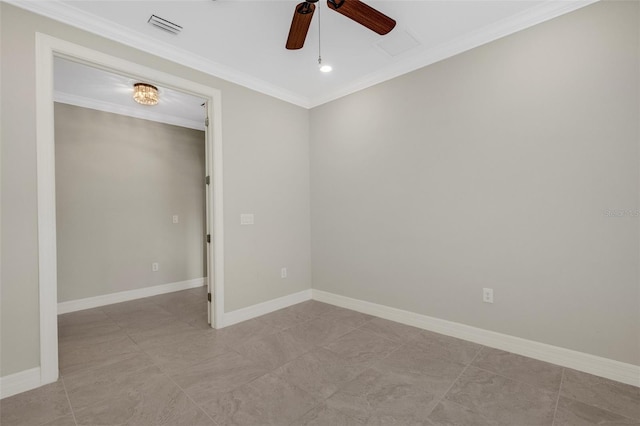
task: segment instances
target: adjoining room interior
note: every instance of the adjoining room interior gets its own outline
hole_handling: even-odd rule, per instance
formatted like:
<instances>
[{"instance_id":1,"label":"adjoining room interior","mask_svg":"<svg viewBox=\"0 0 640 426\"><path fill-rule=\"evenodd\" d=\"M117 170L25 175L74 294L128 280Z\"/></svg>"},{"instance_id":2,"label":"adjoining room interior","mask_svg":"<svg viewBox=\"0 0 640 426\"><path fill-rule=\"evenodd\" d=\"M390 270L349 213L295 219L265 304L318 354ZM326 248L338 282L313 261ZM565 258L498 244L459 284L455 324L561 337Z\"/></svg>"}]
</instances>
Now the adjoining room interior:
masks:
<instances>
[{"instance_id":1,"label":"adjoining room interior","mask_svg":"<svg viewBox=\"0 0 640 426\"><path fill-rule=\"evenodd\" d=\"M640 420L640 8L638 1L512 2L371 2L387 16L378 35L357 19L347 20L335 2L308 2L301 10L286 2L270 2L270 9L251 2L189 2L177 10L171 2L132 2L112 8L98 2L53 2L49 5L13 0L0 2L2 230L0 421L2 425L165 424L327 425L394 424L503 424L532 425L637 424ZM89 109L51 92L53 63L133 71L170 97L172 86L217 102L207 131L213 143L197 149L194 139L205 129L176 130L178 123L150 122L144 144L133 127L150 117L131 117ZM136 203L110 196L102 177L121 178L114 195L139 199L149 191L140 182L143 163L168 179L166 186L188 181L193 191L176 190L177 199L149 199L140 219L125 209L105 211L117 201L132 208ZM232 22L259 8L265 13L251 25L262 37L238 36L236 53L224 47L224 37L210 37L208 51L194 41L221 30L233 35ZM68 135L71 128L90 134L87 124L99 116L105 127L84 147ZM315 10L303 48L292 37L296 20L313 6ZM158 238L142 251L118 250L117 241L156 233ZM80 241L91 242L98 258L113 257L103 268L84 252ZM220 162L205 200L207 166L213 157ZM171 17L176 35L157 30L158 16ZM129 77L121 91L129 103L137 77ZM76 283L51 300L55 281ZM55 176L46 145L55 138ZM216 239L209 262L204 235ZM203 309L209 291L220 308ZM58 186L64 184L77 186L77 199ZM147 151L128 165L134 147ZM207 205L219 211L192 218ZM81 88L78 76L68 80L69 87ZM124 136L110 147L108 134ZM57 209L57 226L46 225ZM105 219L117 222L96 230ZM49 274L57 258L58 274Z\"/></svg>"},{"instance_id":2,"label":"adjoining room interior","mask_svg":"<svg viewBox=\"0 0 640 426\"><path fill-rule=\"evenodd\" d=\"M204 99L165 88L158 88L162 103L152 107L135 102L129 94L138 80L60 58L54 58L56 173L56 221L58 288L58 313L65 313L152 295L167 287L174 291L206 285L206 225L205 118ZM206 291L199 308L206 314Z\"/></svg>"},{"instance_id":3,"label":"adjoining room interior","mask_svg":"<svg viewBox=\"0 0 640 426\"><path fill-rule=\"evenodd\" d=\"M162 101L160 110L150 109L133 101L129 93L137 80L60 58L54 58L55 111L58 302L58 314L81 311L78 321L70 321L73 315L60 316L58 335L60 369L63 374L78 368L76 353L90 346L98 347L97 354L106 353L100 344L112 348L143 331L175 320L196 328L209 328L206 241L205 107L203 99L165 88L157 88ZM152 299L163 309L143 308L108 310L116 303L168 292L172 293ZM90 310L102 305L106 309ZM174 292L193 288L183 293Z\"/></svg>"}]
</instances>

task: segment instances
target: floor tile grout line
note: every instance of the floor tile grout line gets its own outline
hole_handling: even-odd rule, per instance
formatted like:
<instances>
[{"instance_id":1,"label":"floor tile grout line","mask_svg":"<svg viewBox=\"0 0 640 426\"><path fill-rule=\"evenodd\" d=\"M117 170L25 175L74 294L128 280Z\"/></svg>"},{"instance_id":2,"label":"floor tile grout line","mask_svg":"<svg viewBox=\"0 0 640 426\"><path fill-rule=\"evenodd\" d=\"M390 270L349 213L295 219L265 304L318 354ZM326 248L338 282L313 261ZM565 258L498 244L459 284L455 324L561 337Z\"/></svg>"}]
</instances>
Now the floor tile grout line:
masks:
<instances>
[{"instance_id":1,"label":"floor tile grout line","mask_svg":"<svg viewBox=\"0 0 640 426\"><path fill-rule=\"evenodd\" d=\"M314 317L310 319L293 325L280 330L280 332L289 331L295 328L300 326L305 325L311 322L319 319L326 314L321 314L321 315ZM346 326L348 329L346 332L341 335L336 337L330 341L325 343L326 344L338 339L347 334L355 330L360 327ZM340 320L336 319L331 321L332 322L337 322Z\"/></svg>"},{"instance_id":2,"label":"floor tile grout line","mask_svg":"<svg viewBox=\"0 0 640 426\"><path fill-rule=\"evenodd\" d=\"M356 327L351 328L348 332L343 335L337 337L326 343L322 346L312 346L310 350L306 351L295 358L283 364L284 365L304 356L315 349L326 346L352 332L356 330L363 329L362 331L393 343L398 343L397 347L381 358L367 363L365 369L371 368L371 366L393 355L394 353L411 344L412 340L404 336L404 338L399 342L386 336L372 332L363 328L376 318L372 317ZM469 363L465 365L460 374L456 377L448 388L436 402L434 408L440 403L445 400L448 394L455 385L460 382L461 377L469 370L469 367L473 367L499 377L501 377L512 382L519 383L535 389L539 389L548 392L552 395L552 391L548 391L547 389L519 380L508 377L503 374L484 368L474 365L483 352L485 352L487 348L481 345ZM566 368L555 365L561 368L561 372L560 383L557 391L557 395L555 403L555 407L553 413L552 426L556 421L557 412L559 405L559 401L565 381ZM117 325L119 329L123 331L127 335L140 351L146 355L148 354L131 336L128 331L119 324L109 315L105 313L108 319ZM638 420L632 418L593 404L580 401L571 397L567 397L568 399L597 408L610 413L632 420ZM303 414L300 418L319 406L334 394L325 397L319 394L317 399L321 401ZM191 397L170 377L168 373L161 370L163 375L167 376L181 391L185 393L190 400L195 403ZM301 323L307 323L309 322L330 314L330 312L325 312L323 313L312 317ZM72 411L72 414L76 423L75 414L70 402L69 394L63 381L64 388L66 397ZM274 373L283 366L281 365L274 368L269 367L265 369L266 374ZM237 353L239 352L232 347L221 343L222 346L230 351ZM300 324L293 325L293 326L277 330L273 334L290 329ZM174 317L176 321L181 321L178 316L168 312ZM101 366L97 366L83 371L91 371L100 367ZM205 413L215 424L219 424L212 418L205 412ZM252 383L265 375L259 377L247 383L247 384ZM435 360L441 360L444 358L432 357ZM294 384L290 383L297 389L300 388ZM433 415L433 408L428 415ZM240 355L246 358L246 356L240 353ZM197 403L196 406L202 409ZM161 324L158 328L162 327ZM195 326L194 329L198 329ZM154 362L153 364L157 366Z\"/></svg>"},{"instance_id":3,"label":"floor tile grout line","mask_svg":"<svg viewBox=\"0 0 640 426\"><path fill-rule=\"evenodd\" d=\"M104 367L112 365L113 364L104 363L90 368L78 370L71 373L66 376L80 373L81 374L89 373L98 369ZM149 358L152 365L160 370L164 375L164 372L155 363L148 353L141 348L135 341L133 341L134 345L140 350L136 352L132 352L129 354L143 354ZM151 367L148 365L144 365L142 366L126 372L129 375L142 371ZM109 397L105 397L105 398L98 401L94 401L90 404L83 408L87 408L101 402L107 401ZM73 406L70 401L64 380L63 383L72 412L74 412ZM61 374L60 376L62 380L65 375ZM75 420L75 413L74 418ZM132 339L128 336L132 340Z\"/></svg>"},{"instance_id":4,"label":"floor tile grout line","mask_svg":"<svg viewBox=\"0 0 640 426\"><path fill-rule=\"evenodd\" d=\"M170 380L182 393L199 409L212 421L214 425L218 425L220 424L214 420L204 408L201 407L177 382L166 373L162 370L162 374Z\"/></svg>"},{"instance_id":5,"label":"floor tile grout line","mask_svg":"<svg viewBox=\"0 0 640 426\"><path fill-rule=\"evenodd\" d=\"M564 380L565 368L562 368L562 370L560 384L557 397L552 421L551 426L554 426L556 422L557 411L559 403L560 396L562 391L563 382Z\"/></svg>"},{"instance_id":6,"label":"floor tile grout line","mask_svg":"<svg viewBox=\"0 0 640 426\"><path fill-rule=\"evenodd\" d=\"M62 383L66 398L69 405L74 422L76 426L78 425L77 420L75 415L75 411L71 403L63 376L61 374L60 379Z\"/></svg>"},{"instance_id":7,"label":"floor tile grout line","mask_svg":"<svg viewBox=\"0 0 640 426\"><path fill-rule=\"evenodd\" d=\"M86 373L91 372L104 367L113 365L109 363L103 363L89 368L85 368L78 370L65 374L60 374L60 378L65 376L67 377L77 374L82 374ZM126 355L143 353L143 354L148 356L148 354L142 350L138 351L129 353ZM148 365L131 371L130 373L136 372L148 368ZM120 360L121 362L125 360Z\"/></svg>"},{"instance_id":8,"label":"floor tile grout line","mask_svg":"<svg viewBox=\"0 0 640 426\"><path fill-rule=\"evenodd\" d=\"M271 325L269 326L276 328L275 332L269 333L263 336L257 336L258 338L263 337L285 331L301 325L306 324L328 314L332 311L328 310L321 313L310 317L298 323L288 326L282 328ZM278 312L280 310L276 310L250 319L245 321L250 321L254 319L259 319L274 313ZM297 305L292 305L281 309L287 309ZM305 303L304 301L300 303Z\"/></svg>"},{"instance_id":9,"label":"floor tile grout line","mask_svg":"<svg viewBox=\"0 0 640 426\"><path fill-rule=\"evenodd\" d=\"M636 385L611 379L591 373L584 371L577 370L569 367L564 367L568 370L570 370L576 373L583 374L591 377L595 381L600 384L604 384L606 385L611 383L617 386L629 387L634 388L635 391L640 391L640 384Z\"/></svg>"},{"instance_id":10,"label":"floor tile grout line","mask_svg":"<svg viewBox=\"0 0 640 426\"><path fill-rule=\"evenodd\" d=\"M470 363L469 365L475 368L495 375L514 382L526 385L527 386L545 391L551 393L555 393L555 391L550 391L546 389L536 385L504 375L504 374L475 365L473 363L480 354L482 352L486 349L493 349L482 345L479 351ZM561 381L558 388L558 392L560 391L562 382L564 377L564 372L565 368L560 366L556 364L548 363L553 366L561 368Z\"/></svg>"},{"instance_id":11,"label":"floor tile grout line","mask_svg":"<svg viewBox=\"0 0 640 426\"><path fill-rule=\"evenodd\" d=\"M368 330L363 330L368 334L394 344L398 344L398 347L395 348L386 355L379 359L366 362L365 369L370 369L373 364L381 361L387 358L391 355L410 342L406 342L400 343L377 335L377 334L366 331ZM347 335L352 332L359 329L359 327L339 337L321 346L316 346L313 348L321 348L329 351L337 355L341 355L326 347ZM362 374L361 372L358 376Z\"/></svg>"},{"instance_id":12,"label":"floor tile grout line","mask_svg":"<svg viewBox=\"0 0 640 426\"><path fill-rule=\"evenodd\" d=\"M111 338L107 338L110 335L106 334L98 337L105 337L105 340L96 341L96 342L83 343L83 340L87 338L87 336L79 338L72 340L66 339L68 340L62 341L58 340L58 344L59 348L75 347L75 349L94 346L100 344L104 344L115 341L124 337L129 337L123 330L119 330L111 336L114 336ZM118 333L122 332L122 334Z\"/></svg>"},{"instance_id":13,"label":"floor tile grout line","mask_svg":"<svg viewBox=\"0 0 640 426\"><path fill-rule=\"evenodd\" d=\"M398 346L398 347L389 352L388 354L381 358L377 360L367 363L367 368L371 368L371 364L379 363L388 358L392 355L397 352L401 349L410 344L410 342L402 342L401 344L400 342ZM399 342L392 342L394 343L398 343Z\"/></svg>"},{"instance_id":14,"label":"floor tile grout line","mask_svg":"<svg viewBox=\"0 0 640 426\"><path fill-rule=\"evenodd\" d=\"M355 380L367 371L372 369L372 365L385 359L411 342L403 342L396 348L384 357L374 361L367 362L364 367L362 372L356 375L352 380ZM351 381L349 381L337 387L335 391L325 397L322 397L322 401L304 413L291 423L289 425L294 426L296 421L302 418L307 414L321 405L326 403L327 400L337 393ZM321 348L333 352L325 347L333 341L327 343L323 346L315 346L314 349ZM351 330L345 334L349 333L360 328L370 321L370 319L360 326ZM281 378L291 385L301 390L301 388L293 383L291 383L284 378ZM383 339L393 343L399 343L388 339ZM345 335L342 335L333 340L334 341L339 339ZM380 337L371 332L370 334ZM310 392L304 391L308 394ZM287 363L283 365L289 364Z\"/></svg>"},{"instance_id":15,"label":"floor tile grout line","mask_svg":"<svg viewBox=\"0 0 640 426\"><path fill-rule=\"evenodd\" d=\"M129 332L125 331L125 333L140 349L146 353L145 349L141 346ZM179 334L181 333L176 333L179 335L175 338L177 339L184 338L185 340L190 336ZM188 324L191 328L193 328L193 332L201 332L198 329ZM157 328L161 328L169 324L163 324ZM155 347L159 347L166 346L164 343L163 345L153 346ZM144 330L146 331L155 330L156 328L152 328L154 329ZM170 337L170 335L166 335L162 337ZM177 320L177 322L182 322L178 320ZM192 332L192 330L189 330L189 332Z\"/></svg>"},{"instance_id":16,"label":"floor tile grout line","mask_svg":"<svg viewBox=\"0 0 640 426\"><path fill-rule=\"evenodd\" d=\"M109 365L111 365L108 361L108 360L101 363L85 368L81 368L77 370L71 372L65 373L60 373L60 377L67 376L71 376L78 373L84 373L96 370L100 368L105 367ZM139 351L130 352L123 354L119 354L122 355L128 355L137 354L144 351L139 350ZM135 342L133 342L134 344L135 346Z\"/></svg>"},{"instance_id":17,"label":"floor tile grout line","mask_svg":"<svg viewBox=\"0 0 640 426\"><path fill-rule=\"evenodd\" d=\"M496 426L500 425L496 421L492 420L485 414L474 412L474 418L480 418L486 421L486 425ZM470 408L466 406L459 402L444 398L441 398L436 405L437 406L438 404L446 399L447 404L451 404L459 407L464 410L470 410ZM434 407L429 415L430 416L432 414L436 407ZM433 424L429 418L425 419Z\"/></svg>"},{"instance_id":18,"label":"floor tile grout line","mask_svg":"<svg viewBox=\"0 0 640 426\"><path fill-rule=\"evenodd\" d=\"M391 356L398 351L407 346L412 344L413 340L409 337L405 336L401 337L403 341L399 342L399 341L382 336L376 333L371 332L365 329L366 330L361 330L375 337L389 342L398 345L398 346L383 357L379 359L367 362L362 372L355 377L358 377L368 370L374 369L374 365L386 359ZM325 347L329 345L333 342L343 337L347 334L354 331L362 328L373 320L375 319L375 316L357 327L354 328L343 335L336 338L331 341L326 343L322 346L315 346L315 348L322 348L329 351L331 350ZM340 388L346 386L346 383L345 383L328 396L324 398L324 403L335 394L340 391ZM472 362L484 347L480 345L480 347L472 360ZM303 416L318 406L316 405L315 407L306 412ZM440 358L431 358L434 360L440 361ZM301 355L295 359L304 356ZM452 385L455 383L455 379Z\"/></svg>"},{"instance_id":19,"label":"floor tile grout line","mask_svg":"<svg viewBox=\"0 0 640 426\"><path fill-rule=\"evenodd\" d=\"M322 348L328 350L326 347L333 342L343 337L349 333L356 330L358 328L353 328L342 335L341 335L327 342L322 345L312 345L306 350L302 353L288 361L271 369L270 371L277 375L275 371L285 365L298 359L319 348ZM285 329L263 336L256 337L258 339L274 335L289 330L289 329L309 322L313 320L318 318L326 313L321 314L309 320ZM232 348L235 352L255 362L257 362L252 358L242 353L236 348ZM244 342L243 345L246 343L248 342Z\"/></svg>"},{"instance_id":20,"label":"floor tile grout line","mask_svg":"<svg viewBox=\"0 0 640 426\"><path fill-rule=\"evenodd\" d=\"M318 403L288 424L288 425L293 426L297 424L293 422L295 422L303 417L308 413L326 402L326 401L330 396L325 398L321 396L318 398L319 402ZM289 382L289 381L275 373L275 370L270 372L278 378L293 387L312 397L315 396L309 392L303 389L294 383Z\"/></svg>"},{"instance_id":21,"label":"floor tile grout line","mask_svg":"<svg viewBox=\"0 0 640 426\"><path fill-rule=\"evenodd\" d=\"M474 361L479 354L485 347L481 345L477 345L480 347L468 365L460 362L451 361L442 357L432 356L425 352L425 357L431 361L442 361L447 362L453 364L468 366ZM410 338L404 338L408 341L403 342L399 347L395 349L386 356L374 362L379 362L386 359L394 353L406 346L412 345L420 350L420 344L416 342Z\"/></svg>"},{"instance_id":22,"label":"floor tile grout line","mask_svg":"<svg viewBox=\"0 0 640 426\"><path fill-rule=\"evenodd\" d=\"M322 349L330 352L336 355L340 355L329 349L325 347L330 344L334 341L339 339L345 335L342 335L333 340L328 342L321 346L317 345L313 346L310 350L300 355L293 359L288 361L282 365L275 368L271 371L276 375L286 381L286 379L280 376L276 371L279 370L286 365L299 359L311 353L312 351ZM373 360L366 363L365 364L362 372L356 375L356 377L360 376L362 373L368 369L371 369L371 365L376 362L378 362L386 358L398 350L406 344L402 343L398 348L396 348L384 357L378 360ZM325 401L328 399L340 390L340 386L338 389L326 397L323 397ZM305 390L292 383L289 383L300 389ZM350 332L354 330L348 331Z\"/></svg>"},{"instance_id":23,"label":"floor tile grout line","mask_svg":"<svg viewBox=\"0 0 640 426\"><path fill-rule=\"evenodd\" d=\"M274 375L278 376L287 383L296 388L301 390L310 395L312 395L309 392L301 388L294 383L289 382L286 378L279 376L275 371L279 369L293 361L302 357L314 350L323 349L334 353L336 353L325 347L335 341L341 339L345 335L361 328L373 319L373 317L357 327L350 327L351 329L345 333L325 343L322 346L318 345L314 345L310 350L277 368L272 371ZM292 421L289 425L294 426L297 424L296 422L321 405L326 403L327 400L340 391L342 387L346 386L348 382L337 387L337 389L326 397L321 396L321 401L305 412L300 416ZM357 374L354 380L370 368L372 363L381 361L402 347L409 342L404 342L384 357L379 360L368 362L361 373ZM315 319L319 318L328 313L326 312L314 318ZM384 340L387 340L393 343L395 342L385 338ZM368 333L379 337L373 333Z\"/></svg>"},{"instance_id":24,"label":"floor tile grout line","mask_svg":"<svg viewBox=\"0 0 640 426\"><path fill-rule=\"evenodd\" d=\"M282 328L277 328L276 333L272 333L268 335L275 334L281 332L286 331L301 325L306 324L319 318L327 314L329 312L325 312L320 314L310 317L292 325L288 325ZM265 316L278 312L278 310L265 314L251 319L258 319ZM288 307L282 309L286 309L290 307L296 305L292 305ZM274 328L276 326L270 325Z\"/></svg>"},{"instance_id":25,"label":"floor tile grout line","mask_svg":"<svg viewBox=\"0 0 640 426\"><path fill-rule=\"evenodd\" d=\"M292 383L291 383L275 372L285 365L298 359L306 355L315 349L319 348L323 348L323 346L316 346L314 345L307 351L288 361L283 364L270 369L265 369L266 373L233 389L228 391L228 393L233 392L238 389L245 386L250 385L260 379L267 375L271 374L275 376L284 381L290 385L312 396L312 394ZM251 358L243 354L236 349L227 345L223 344L226 348L235 353L241 356L254 362L256 362ZM309 412L325 402L329 397L333 395L333 393L327 397L321 397L319 403L303 414L297 419L301 418ZM321 314L311 319L299 324L302 324L318 318L325 314ZM288 329L285 328L270 334L268 336L279 333ZM333 340L337 340L344 336L340 336ZM354 328L348 332L356 330L358 328ZM369 368L370 363L368 363L366 368ZM298 324L288 328L296 327ZM258 338L266 337L267 336L262 336ZM329 342L325 344L332 343Z\"/></svg>"},{"instance_id":26,"label":"floor tile grout line","mask_svg":"<svg viewBox=\"0 0 640 426\"><path fill-rule=\"evenodd\" d=\"M90 402L90 403L85 406L80 408L79 411L92 407L98 404L103 403L112 399L112 397L110 396L105 396L103 397L95 400ZM152 367L156 367L155 365L151 366L148 365L146 366L129 371L126 372L127 375L131 375ZM75 413L75 409L74 411L73 406L70 402L71 407L74 412ZM163 373L165 372L161 371L159 372ZM75 418L75 414L74 415Z\"/></svg>"},{"instance_id":27,"label":"floor tile grout line","mask_svg":"<svg viewBox=\"0 0 640 426\"><path fill-rule=\"evenodd\" d=\"M556 391L552 391L533 384L509 377L503 374L474 365L469 364L469 366L485 372L502 378L508 380L512 382L518 383L547 393L552 394L556 393Z\"/></svg>"},{"instance_id":28,"label":"floor tile grout line","mask_svg":"<svg viewBox=\"0 0 640 426\"><path fill-rule=\"evenodd\" d=\"M212 420L215 425L220 425L208 415L208 413L197 404L193 400L176 382L151 359L152 366L147 365L137 369L127 372L128 375L133 374L148 368L154 367L158 369L161 375L166 377L182 391L197 407L203 411L206 416ZM104 398L97 401L94 401L83 408L88 408L104 402L110 400L109 396ZM74 410L69 401L72 411ZM77 421L76 422L76 426L78 426ZM75 419L75 413L74 415L74 421Z\"/></svg>"},{"instance_id":29,"label":"floor tile grout line","mask_svg":"<svg viewBox=\"0 0 640 426\"><path fill-rule=\"evenodd\" d=\"M433 407L427 416L427 419L432 414L435 409L446 397L446 396L460 379L467 370L483 350L485 346L480 346L480 347L474 356L468 364L464 366L463 370L460 373L452 382L451 384L442 395L435 403Z\"/></svg>"},{"instance_id":30,"label":"floor tile grout line","mask_svg":"<svg viewBox=\"0 0 640 426\"><path fill-rule=\"evenodd\" d=\"M200 362L195 363L187 368L192 368L199 365L203 364L212 359L214 359L224 355L230 352L232 352L252 362L257 365L260 365L252 359L248 357L234 349L226 346L229 351L204 360ZM269 374L273 373L275 369L271 370L265 369L265 373L249 381L236 386L229 390L224 393L231 393L244 386L254 382L259 379ZM169 374L165 372L162 368L156 365L165 375L169 376Z\"/></svg>"},{"instance_id":31,"label":"floor tile grout line","mask_svg":"<svg viewBox=\"0 0 640 426\"><path fill-rule=\"evenodd\" d=\"M640 422L640 417L638 418L630 417L627 415L619 413L603 407L575 399L575 398L568 395L562 395L563 398L582 404L599 409L600 410L605 411L611 414L622 417L629 420L636 422Z\"/></svg>"},{"instance_id":32,"label":"floor tile grout line","mask_svg":"<svg viewBox=\"0 0 640 426\"><path fill-rule=\"evenodd\" d=\"M164 374L168 376L169 374L154 360L152 356L148 351L151 349L155 349L162 348L163 345L154 348L150 348L146 349L141 346L136 342L134 340L134 344L139 347L140 351L146 355L150 360L152 364L156 367ZM221 346L226 349L226 352L221 353L217 355L207 358L199 362L195 363L186 368L190 368L204 363L212 359L216 358L225 354L229 352L234 352L242 356L244 355L240 354L228 345L221 343ZM147 368L148 366L141 368L134 371L138 371L144 368Z\"/></svg>"},{"instance_id":33,"label":"floor tile grout line","mask_svg":"<svg viewBox=\"0 0 640 426\"><path fill-rule=\"evenodd\" d=\"M298 424L297 422L301 419L305 417L307 414L326 403L327 398L322 400L322 401L315 405L310 409L306 411L301 415L287 424L289 426L297 426Z\"/></svg>"}]
</instances>

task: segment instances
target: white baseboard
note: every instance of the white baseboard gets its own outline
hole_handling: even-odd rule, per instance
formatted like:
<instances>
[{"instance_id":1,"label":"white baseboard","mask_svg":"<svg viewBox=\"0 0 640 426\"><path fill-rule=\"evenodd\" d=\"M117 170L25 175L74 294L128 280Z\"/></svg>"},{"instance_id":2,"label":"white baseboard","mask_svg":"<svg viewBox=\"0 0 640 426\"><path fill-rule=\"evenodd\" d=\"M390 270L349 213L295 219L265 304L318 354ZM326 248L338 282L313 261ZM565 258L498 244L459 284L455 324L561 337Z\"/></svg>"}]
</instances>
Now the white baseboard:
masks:
<instances>
[{"instance_id":1,"label":"white baseboard","mask_svg":"<svg viewBox=\"0 0 640 426\"><path fill-rule=\"evenodd\" d=\"M132 300L142 298L178 291L199 287L207 284L204 277L195 279L165 284L109 294L93 297L63 302L58 303L58 314L68 313Z\"/></svg>"},{"instance_id":2,"label":"white baseboard","mask_svg":"<svg viewBox=\"0 0 640 426\"><path fill-rule=\"evenodd\" d=\"M41 370L39 366L34 368L30 369L6 376L0 378L0 399L12 396L41 386Z\"/></svg>"},{"instance_id":3,"label":"white baseboard","mask_svg":"<svg viewBox=\"0 0 640 426\"><path fill-rule=\"evenodd\" d=\"M224 314L224 322L223 326L228 326L247 320L299 303L310 300L312 296L312 290L310 289L264 302L244 308L229 312Z\"/></svg>"},{"instance_id":4,"label":"white baseboard","mask_svg":"<svg viewBox=\"0 0 640 426\"><path fill-rule=\"evenodd\" d=\"M312 293L312 299L323 302L431 331L484 345L581 371L620 382L640 387L640 366L625 363L589 354L495 332L390 307L314 289Z\"/></svg>"}]
</instances>

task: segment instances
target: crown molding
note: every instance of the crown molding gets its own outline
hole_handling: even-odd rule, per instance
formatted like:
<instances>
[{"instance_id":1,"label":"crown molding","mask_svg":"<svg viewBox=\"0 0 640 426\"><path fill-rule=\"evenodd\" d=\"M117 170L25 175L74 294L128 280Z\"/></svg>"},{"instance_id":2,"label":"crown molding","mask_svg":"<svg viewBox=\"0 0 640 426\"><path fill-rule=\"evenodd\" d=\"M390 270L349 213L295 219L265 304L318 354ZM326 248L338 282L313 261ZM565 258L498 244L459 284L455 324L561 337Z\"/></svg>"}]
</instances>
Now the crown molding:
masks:
<instances>
[{"instance_id":1,"label":"crown molding","mask_svg":"<svg viewBox=\"0 0 640 426\"><path fill-rule=\"evenodd\" d=\"M159 57L194 69L219 78L279 99L309 109L310 101L306 96L301 96L248 74L202 57L159 40L153 39L119 24L85 12L59 0L34 1L24 0L0 0L1 1L31 12L89 32Z\"/></svg>"},{"instance_id":2,"label":"crown molding","mask_svg":"<svg viewBox=\"0 0 640 426\"><path fill-rule=\"evenodd\" d=\"M202 122L166 114L159 113L149 110L142 111L138 108L119 105L114 103L97 100L81 96L55 91L54 94L54 101L60 103L72 105L131 117L183 127L203 131L205 130L204 121L204 114Z\"/></svg>"},{"instance_id":3,"label":"crown molding","mask_svg":"<svg viewBox=\"0 0 640 426\"><path fill-rule=\"evenodd\" d=\"M310 108L316 107L410 72L419 69L512 34L597 2L601 0L549 0L542 4L519 14L509 17L440 45L424 51L420 54L410 57L405 60L397 62L379 71L364 76L357 81L340 89L312 99Z\"/></svg>"},{"instance_id":4,"label":"crown molding","mask_svg":"<svg viewBox=\"0 0 640 426\"><path fill-rule=\"evenodd\" d=\"M299 106L309 109L348 95L450 57L589 5L600 0L548 0L540 5L521 13L504 19L480 29L406 59L394 63L377 72L365 75L356 81L331 92L312 98L297 94L253 76L199 56L143 35L118 24L84 12L59 0L36 1L20 0L0 0L26 10L64 23L177 63Z\"/></svg>"}]
</instances>

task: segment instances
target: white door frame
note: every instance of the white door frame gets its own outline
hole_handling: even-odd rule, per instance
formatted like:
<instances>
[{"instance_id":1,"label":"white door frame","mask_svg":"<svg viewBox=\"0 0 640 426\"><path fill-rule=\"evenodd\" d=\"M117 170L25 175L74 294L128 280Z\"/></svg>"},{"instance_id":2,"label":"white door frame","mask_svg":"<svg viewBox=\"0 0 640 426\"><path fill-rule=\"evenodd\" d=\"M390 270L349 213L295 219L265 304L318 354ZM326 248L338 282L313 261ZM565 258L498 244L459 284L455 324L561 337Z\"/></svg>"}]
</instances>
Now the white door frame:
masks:
<instances>
[{"instance_id":1,"label":"white door frame","mask_svg":"<svg viewBox=\"0 0 640 426\"><path fill-rule=\"evenodd\" d=\"M57 282L55 169L53 57L59 56L109 71L148 81L206 99L208 107L207 113L210 123L206 145L206 172L211 178L211 184L207 186L209 204L207 208L207 222L212 225L213 237L212 241L213 271L208 269L208 280L213 280L213 303L212 327L223 328L224 299L223 178L221 114L221 92L216 89L188 80L40 33L36 33L36 132L38 227L40 337L40 356L41 386L58 380Z\"/></svg>"}]
</instances>

